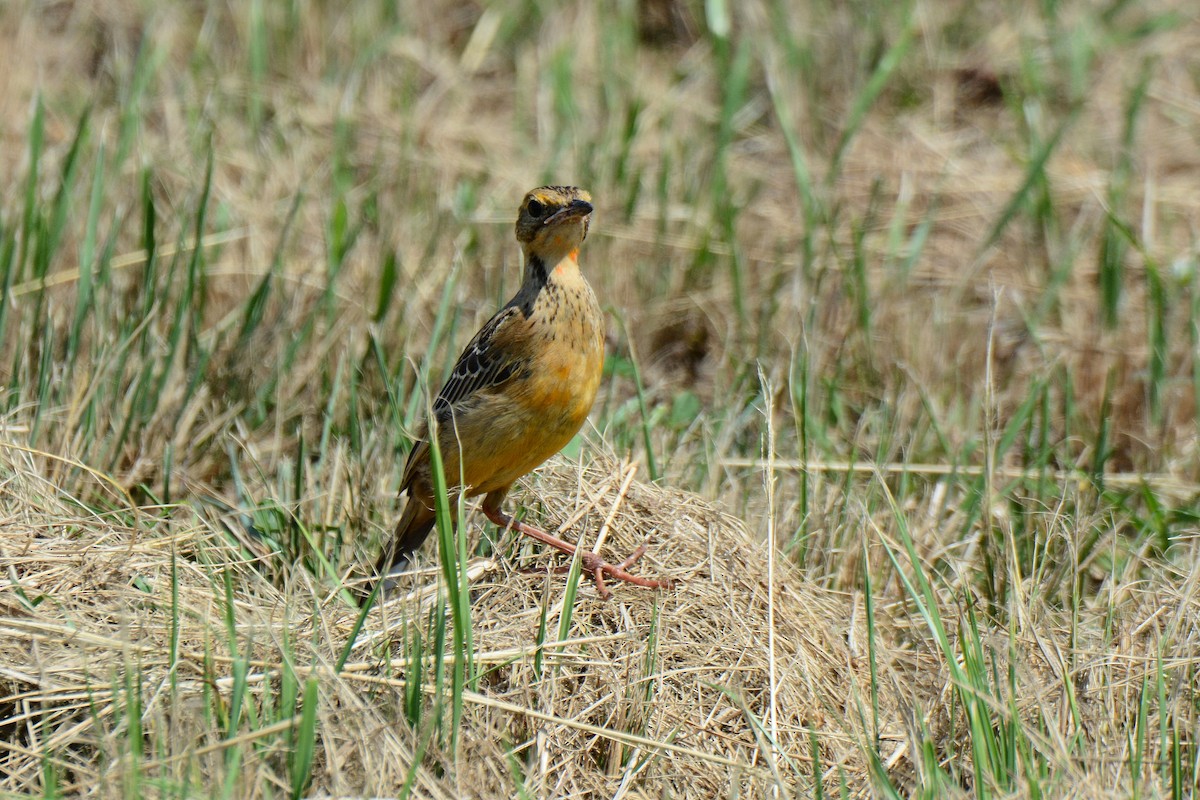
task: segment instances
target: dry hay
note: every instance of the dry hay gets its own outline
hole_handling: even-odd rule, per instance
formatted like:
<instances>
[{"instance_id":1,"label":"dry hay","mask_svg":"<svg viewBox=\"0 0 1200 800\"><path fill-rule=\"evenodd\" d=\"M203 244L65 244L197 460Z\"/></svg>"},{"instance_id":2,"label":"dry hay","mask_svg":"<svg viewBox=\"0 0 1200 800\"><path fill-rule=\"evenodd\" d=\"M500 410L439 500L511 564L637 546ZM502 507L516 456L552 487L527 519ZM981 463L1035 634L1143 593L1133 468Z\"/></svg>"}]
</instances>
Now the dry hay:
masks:
<instances>
[{"instance_id":1,"label":"dry hay","mask_svg":"<svg viewBox=\"0 0 1200 800\"><path fill-rule=\"evenodd\" d=\"M371 612L344 672L331 669L352 632L356 612L297 569L281 589L272 585L212 527L183 507L137 530L77 512L32 473L32 465L5 464L0 553L8 572L0 597L3 753L0 791L37 791L48 753L66 790L110 795L128 789L132 773L127 710L136 699L145 733L139 781L214 786L234 764L237 796L260 796L266 782L287 786L288 724L268 725L268 707L279 703L280 665L289 659L300 682L313 674L320 683L313 793L396 794L420 745L429 743L415 778L415 797L506 797L520 773L533 797L657 797L762 796L777 782L791 793L811 786L810 731L816 734L826 781L846 781L857 796L870 793L859 720L869 715L865 659L853 659L848 642L862 641L845 602L806 587L780 564L774 602L777 747L772 747L766 546L752 541L743 526L692 495L632 481L610 460L582 468L556 459L512 499L540 503L545 514L531 514L552 529L578 510L585 512L567 535L590 536L608 519L608 554L627 553L648 537L650 549L636 571L678 579L677 588L659 593L617 583L612 600L602 602L589 582L582 581L565 643L546 648L540 677L535 668L536 636L545 606L547 640L556 639L567 578L520 572L515 564L499 560L473 585L474 644L483 673L477 693L468 693L456 750L449 739L415 731L404 717L406 637L427 619L413 599L397 599ZM248 659L246 682L261 722L240 727L241 761L231 760L222 725L204 719L205 703L228 714L237 656ZM172 553L178 581L178 661L170 668ZM225 630L225 574L230 576L239 654L231 653ZM424 686L423 715L432 715L434 687ZM549 563L540 552L526 566Z\"/></svg>"}]
</instances>

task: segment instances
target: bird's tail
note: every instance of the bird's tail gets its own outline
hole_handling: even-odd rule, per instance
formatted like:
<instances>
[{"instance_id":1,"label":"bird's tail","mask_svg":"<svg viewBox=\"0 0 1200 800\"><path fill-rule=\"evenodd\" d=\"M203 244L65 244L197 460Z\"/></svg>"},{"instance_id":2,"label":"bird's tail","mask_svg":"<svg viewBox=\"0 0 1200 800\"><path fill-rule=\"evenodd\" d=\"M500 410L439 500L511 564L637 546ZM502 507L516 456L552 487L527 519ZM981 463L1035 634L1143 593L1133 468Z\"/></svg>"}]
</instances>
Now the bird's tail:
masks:
<instances>
[{"instance_id":1,"label":"bird's tail","mask_svg":"<svg viewBox=\"0 0 1200 800\"><path fill-rule=\"evenodd\" d=\"M374 573L386 592L394 582L389 579L405 572L411 564L413 554L419 549L435 525L435 514L425 504L410 496L407 501L400 519L397 524L391 540L384 548L376 564ZM367 595L374 590L374 583L367 589Z\"/></svg>"}]
</instances>

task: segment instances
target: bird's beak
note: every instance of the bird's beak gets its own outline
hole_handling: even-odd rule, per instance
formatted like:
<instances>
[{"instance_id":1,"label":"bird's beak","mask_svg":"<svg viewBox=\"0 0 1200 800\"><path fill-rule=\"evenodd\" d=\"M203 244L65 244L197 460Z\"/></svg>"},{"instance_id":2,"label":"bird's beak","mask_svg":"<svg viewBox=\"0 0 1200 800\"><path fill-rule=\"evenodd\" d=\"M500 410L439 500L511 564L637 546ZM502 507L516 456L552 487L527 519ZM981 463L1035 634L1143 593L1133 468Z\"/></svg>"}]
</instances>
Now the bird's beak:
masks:
<instances>
[{"instance_id":1,"label":"bird's beak","mask_svg":"<svg viewBox=\"0 0 1200 800\"><path fill-rule=\"evenodd\" d=\"M543 223L547 226L575 218L580 218L588 216L593 210L592 204L581 199L575 199L566 207L554 214Z\"/></svg>"}]
</instances>

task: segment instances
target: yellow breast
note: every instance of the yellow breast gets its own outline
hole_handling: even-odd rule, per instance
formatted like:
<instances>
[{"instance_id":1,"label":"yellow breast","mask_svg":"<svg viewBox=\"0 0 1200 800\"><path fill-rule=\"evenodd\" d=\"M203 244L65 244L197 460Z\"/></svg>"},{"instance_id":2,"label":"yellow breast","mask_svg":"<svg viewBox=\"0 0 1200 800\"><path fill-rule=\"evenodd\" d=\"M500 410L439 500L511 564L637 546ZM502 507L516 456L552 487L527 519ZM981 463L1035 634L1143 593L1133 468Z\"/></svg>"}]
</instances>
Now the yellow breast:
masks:
<instances>
[{"instance_id":1,"label":"yellow breast","mask_svg":"<svg viewBox=\"0 0 1200 800\"><path fill-rule=\"evenodd\" d=\"M580 273L573 259L567 258L552 271L551 280L541 287L512 346L520 350L524 366L512 382L505 384L503 391L482 394L475 398L470 431L464 433L463 464L464 483L472 485L471 495L506 487L560 450L577 434L590 412L602 378L604 351L604 319L594 294Z\"/></svg>"}]
</instances>

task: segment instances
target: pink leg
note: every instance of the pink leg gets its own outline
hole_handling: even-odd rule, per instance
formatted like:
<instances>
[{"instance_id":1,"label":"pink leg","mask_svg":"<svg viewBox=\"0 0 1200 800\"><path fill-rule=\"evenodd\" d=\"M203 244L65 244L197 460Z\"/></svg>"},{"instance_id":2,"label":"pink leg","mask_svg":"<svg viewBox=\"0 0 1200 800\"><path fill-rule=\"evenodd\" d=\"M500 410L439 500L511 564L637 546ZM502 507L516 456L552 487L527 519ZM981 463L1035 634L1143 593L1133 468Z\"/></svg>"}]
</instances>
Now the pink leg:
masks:
<instances>
[{"instance_id":1,"label":"pink leg","mask_svg":"<svg viewBox=\"0 0 1200 800\"><path fill-rule=\"evenodd\" d=\"M640 558L647 551L644 543L630 556L618 564L610 564L595 552L585 552L581 554L582 569L593 576L601 598L607 599L612 595L605 585L604 574L608 575L621 581L648 588L670 588L674 583L669 579L650 579L630 574L626 569ZM512 528L568 555L574 556L578 548L574 545L539 529L516 520L499 509L499 503L503 496L502 492L497 498L492 493L486 497L482 507L485 516L495 524L503 528Z\"/></svg>"}]
</instances>

